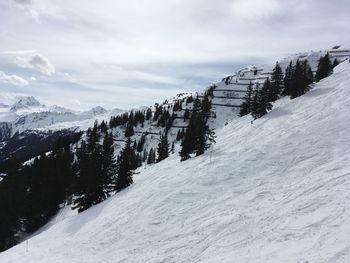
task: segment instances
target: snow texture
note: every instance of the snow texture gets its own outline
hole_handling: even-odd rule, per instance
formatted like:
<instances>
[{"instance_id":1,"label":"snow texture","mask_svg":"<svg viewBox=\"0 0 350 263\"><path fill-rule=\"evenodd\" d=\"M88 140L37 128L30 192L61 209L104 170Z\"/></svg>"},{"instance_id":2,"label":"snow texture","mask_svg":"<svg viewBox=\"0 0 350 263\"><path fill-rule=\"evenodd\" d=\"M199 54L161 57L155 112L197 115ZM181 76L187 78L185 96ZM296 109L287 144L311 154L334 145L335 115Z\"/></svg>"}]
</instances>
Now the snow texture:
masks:
<instances>
[{"instance_id":1,"label":"snow texture","mask_svg":"<svg viewBox=\"0 0 350 263\"><path fill-rule=\"evenodd\" d=\"M250 115L238 119L234 114L218 117L225 120L231 118L225 126L216 129L217 143L202 156L180 163L177 153L158 164L140 168L132 186L105 201L78 215L64 210L38 234L28 239L28 251L24 242L0 254L0 262L52 263L139 262L298 262L350 262L350 114L350 63L346 61L338 66L333 75L321 81L307 94L292 100L284 98L276 102L272 111L252 124Z\"/></svg>"}]
</instances>

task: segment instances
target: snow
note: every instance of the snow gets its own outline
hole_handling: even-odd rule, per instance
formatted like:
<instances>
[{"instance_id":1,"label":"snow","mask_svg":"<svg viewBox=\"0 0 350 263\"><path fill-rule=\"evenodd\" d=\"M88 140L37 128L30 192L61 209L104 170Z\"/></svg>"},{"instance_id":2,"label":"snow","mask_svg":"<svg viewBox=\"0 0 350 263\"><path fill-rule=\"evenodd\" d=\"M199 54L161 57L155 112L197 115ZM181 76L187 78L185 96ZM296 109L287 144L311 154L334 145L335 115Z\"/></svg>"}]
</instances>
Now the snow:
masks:
<instances>
[{"instance_id":1,"label":"snow","mask_svg":"<svg viewBox=\"0 0 350 263\"><path fill-rule=\"evenodd\" d=\"M15 104L12 106L10 110L13 111L17 111L22 109L26 109L34 107L44 107L44 105L41 105L39 101L34 98L33 96L28 96L30 97L19 97Z\"/></svg>"},{"instance_id":2,"label":"snow","mask_svg":"<svg viewBox=\"0 0 350 263\"><path fill-rule=\"evenodd\" d=\"M67 208L39 233L28 239L28 253L24 242L0 254L0 263L21 262L32 263L85 262L290 262L350 262L350 117L349 113L350 107L350 63L344 62L338 66L332 76L315 85L314 89L305 95L295 99L284 98L276 102L273 111L251 124L251 116L239 118L228 111L220 116L221 120L228 119L228 124L216 129L217 143L204 155L180 163L177 153L158 164L140 168L131 187L80 214L66 216Z\"/></svg>"},{"instance_id":3,"label":"snow","mask_svg":"<svg viewBox=\"0 0 350 263\"><path fill-rule=\"evenodd\" d=\"M29 130L48 131L55 131L64 129L79 130L85 130L92 125L96 119L100 121L104 120L109 121L110 117L124 112L125 111L118 108L108 111L100 106L95 107L88 111L81 112L77 112L57 105L53 105L48 107L42 104L32 96L24 97L26 96L16 97L11 106L8 103L12 100L0 95L0 124L6 124L6 127L11 127L11 136L17 132L21 132ZM2 131L0 125L0 135Z\"/></svg>"}]
</instances>

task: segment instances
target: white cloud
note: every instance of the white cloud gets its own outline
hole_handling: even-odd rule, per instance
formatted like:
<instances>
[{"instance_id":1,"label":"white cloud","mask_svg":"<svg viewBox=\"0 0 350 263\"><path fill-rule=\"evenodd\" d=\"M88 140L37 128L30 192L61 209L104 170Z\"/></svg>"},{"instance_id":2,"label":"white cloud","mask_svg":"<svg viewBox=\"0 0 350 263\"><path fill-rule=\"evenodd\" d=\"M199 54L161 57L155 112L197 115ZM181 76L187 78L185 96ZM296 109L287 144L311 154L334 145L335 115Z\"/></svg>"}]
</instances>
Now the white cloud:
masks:
<instances>
[{"instance_id":1,"label":"white cloud","mask_svg":"<svg viewBox=\"0 0 350 263\"><path fill-rule=\"evenodd\" d=\"M16 65L23 68L32 69L45 75L50 76L54 74L55 73L55 69L54 67L48 59L38 53L34 52L36 53L26 53L28 54L23 53L20 55L16 57L14 61Z\"/></svg>"},{"instance_id":2,"label":"white cloud","mask_svg":"<svg viewBox=\"0 0 350 263\"><path fill-rule=\"evenodd\" d=\"M24 5L28 5L32 4L32 0L14 0L16 3Z\"/></svg>"},{"instance_id":3,"label":"white cloud","mask_svg":"<svg viewBox=\"0 0 350 263\"><path fill-rule=\"evenodd\" d=\"M257 0L235 0L232 5L231 10L236 18L236 19L239 18L250 21L255 20L260 20L265 17L269 17L277 13L279 10L280 5L279 5L277 0L263 0L265 1Z\"/></svg>"},{"instance_id":4,"label":"white cloud","mask_svg":"<svg viewBox=\"0 0 350 263\"><path fill-rule=\"evenodd\" d=\"M339 0L335 3L328 0L290 0L286 1L270 0L151 0L101 0L97 1L75 0L0 0L0 50L29 50L21 52L13 52L11 64L16 56L16 68L4 65L4 60L0 57L0 70L24 77L29 80L32 75L37 78L25 89L40 94L48 94L55 99L65 90L69 96L81 99L82 106L86 104L87 97L91 96L90 104L94 100L111 100L117 107L119 103L133 102L132 93L139 88L140 92L152 90L152 94L169 94L177 90L194 90L236 70L239 66L251 63L272 63L292 52L323 49L338 44L350 44L349 14L350 0ZM331 14L337 14L333 19L325 19Z\"/></svg>"},{"instance_id":5,"label":"white cloud","mask_svg":"<svg viewBox=\"0 0 350 263\"><path fill-rule=\"evenodd\" d=\"M1 71L0 72L0 82L2 83L9 84L17 86L26 86L30 83L28 81L16 75L8 75L5 73Z\"/></svg>"}]
</instances>

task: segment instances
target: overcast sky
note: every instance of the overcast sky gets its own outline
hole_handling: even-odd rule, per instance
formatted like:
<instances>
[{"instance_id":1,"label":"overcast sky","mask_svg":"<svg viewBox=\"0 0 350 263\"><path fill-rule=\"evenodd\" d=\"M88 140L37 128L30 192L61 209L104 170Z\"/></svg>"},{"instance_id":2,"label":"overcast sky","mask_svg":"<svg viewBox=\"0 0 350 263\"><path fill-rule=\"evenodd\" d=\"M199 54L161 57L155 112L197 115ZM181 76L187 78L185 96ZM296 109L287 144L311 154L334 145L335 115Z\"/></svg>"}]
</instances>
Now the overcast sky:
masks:
<instances>
[{"instance_id":1,"label":"overcast sky","mask_svg":"<svg viewBox=\"0 0 350 263\"><path fill-rule=\"evenodd\" d=\"M0 0L0 95L23 94L33 95L47 104L57 104L76 109L86 109L93 106L99 105L109 108L128 108L151 104L180 92L200 90L214 82L248 64L271 64L289 54L294 52L325 49L338 44L348 45L350 38L350 0L284 0L126 0Z\"/></svg>"}]
</instances>

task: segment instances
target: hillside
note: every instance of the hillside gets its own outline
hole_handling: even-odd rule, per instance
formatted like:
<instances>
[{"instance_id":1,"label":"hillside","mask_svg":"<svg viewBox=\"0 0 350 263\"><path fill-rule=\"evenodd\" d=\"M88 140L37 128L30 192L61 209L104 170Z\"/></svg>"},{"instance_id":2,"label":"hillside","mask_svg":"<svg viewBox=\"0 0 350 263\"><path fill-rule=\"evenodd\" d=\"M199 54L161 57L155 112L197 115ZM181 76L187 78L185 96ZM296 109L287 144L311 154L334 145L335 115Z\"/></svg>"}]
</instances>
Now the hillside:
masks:
<instances>
[{"instance_id":1,"label":"hillside","mask_svg":"<svg viewBox=\"0 0 350 263\"><path fill-rule=\"evenodd\" d=\"M108 122L112 116L119 115L125 111L117 108L107 111L101 107L97 106L88 111L78 112L55 105L49 107L42 104L32 96L9 98L0 94L0 162L5 160L12 156L22 160L30 159L44 151L49 151L59 136L70 135L76 132L85 131L93 124L95 120ZM215 129L220 127L230 119L238 117L239 110L248 87L250 83L263 85L264 81L271 76L273 65L250 65L239 70L231 75L226 76L220 81L213 84L213 95L211 100L213 107L212 111L216 117L211 119L210 127ZM176 142L177 133L188 126L188 120L183 119L186 109L191 110L193 104L185 102L187 97L193 96L203 97L203 91L192 93L179 94L160 103L156 103L150 108L154 114L158 106L167 111L175 117L168 130L166 129L168 118L163 124L159 124L159 119L148 120L135 126L135 134L131 136L132 140L140 141L142 136L147 137L144 149L148 151L157 146L160 134L167 130L170 142ZM298 53L289 56L279 61L284 72L290 61L295 63L297 59L308 60L313 71L317 70L317 63L321 56L329 53L332 60L336 59L340 62L350 57L350 49L342 46L336 46L331 49ZM126 140L124 135L126 124L111 128L115 142L116 155L122 147L120 143ZM173 105L181 102L181 109L174 110ZM149 107L142 107L131 111L145 111Z\"/></svg>"},{"instance_id":2,"label":"hillside","mask_svg":"<svg viewBox=\"0 0 350 263\"><path fill-rule=\"evenodd\" d=\"M267 115L251 124L251 117L234 118L225 126L216 130L217 142L202 156L179 163L179 157L174 155L158 164L140 168L133 185L120 193L78 215L70 213L28 240L28 253L24 242L0 254L0 262L54 263L59 262L348 262L350 258L350 203L350 125L350 89L350 63L346 61L336 68L334 74L315 85L314 89L305 95L295 99L284 98L276 102L272 111Z\"/></svg>"}]
</instances>

